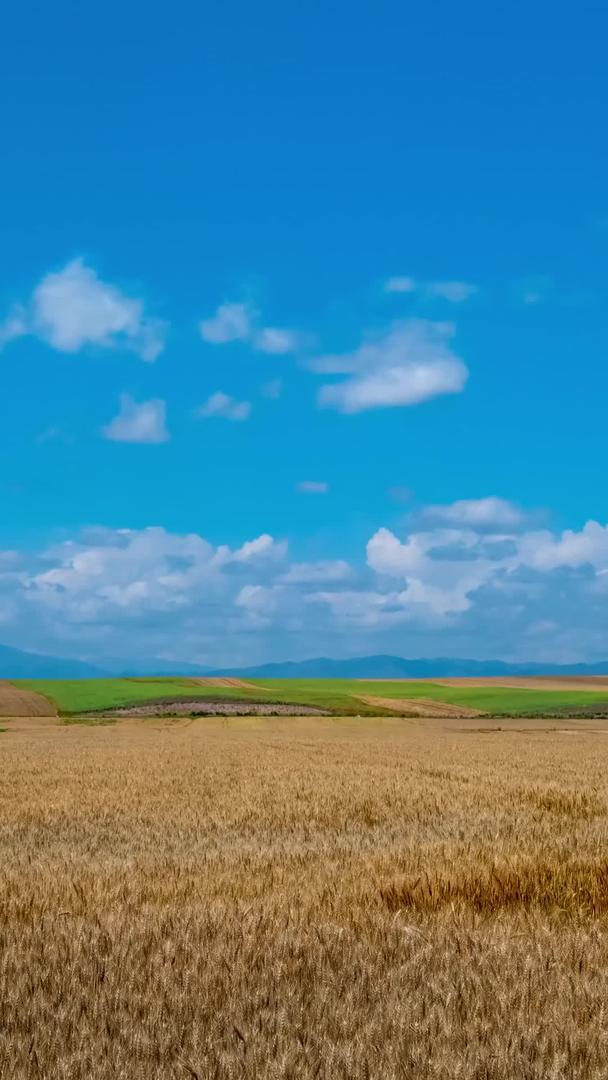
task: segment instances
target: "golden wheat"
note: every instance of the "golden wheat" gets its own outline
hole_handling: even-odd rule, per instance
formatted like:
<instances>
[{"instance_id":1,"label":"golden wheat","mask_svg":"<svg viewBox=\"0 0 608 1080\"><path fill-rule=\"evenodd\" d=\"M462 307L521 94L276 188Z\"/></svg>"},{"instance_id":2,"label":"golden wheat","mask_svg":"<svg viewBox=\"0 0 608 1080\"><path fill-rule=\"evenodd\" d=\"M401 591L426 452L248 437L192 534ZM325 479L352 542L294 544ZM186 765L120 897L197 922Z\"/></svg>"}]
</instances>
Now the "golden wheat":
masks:
<instances>
[{"instance_id":1,"label":"golden wheat","mask_svg":"<svg viewBox=\"0 0 608 1080\"><path fill-rule=\"evenodd\" d=\"M457 730L458 721L232 719L224 720L125 722L109 726L62 726L50 721L8 721L0 742L0 1077L54 1080L168 1080L173 1077L329 1080L534 1080L608 1077L608 737L602 730L567 733L529 729Z\"/></svg>"}]
</instances>

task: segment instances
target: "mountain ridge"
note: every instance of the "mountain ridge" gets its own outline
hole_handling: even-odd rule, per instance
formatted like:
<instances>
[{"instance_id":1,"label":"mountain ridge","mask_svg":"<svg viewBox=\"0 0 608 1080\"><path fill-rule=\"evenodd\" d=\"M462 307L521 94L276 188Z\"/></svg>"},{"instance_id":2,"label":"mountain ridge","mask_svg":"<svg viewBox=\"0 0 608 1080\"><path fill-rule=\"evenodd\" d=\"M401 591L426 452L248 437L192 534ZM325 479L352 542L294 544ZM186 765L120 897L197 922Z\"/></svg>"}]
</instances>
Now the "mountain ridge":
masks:
<instances>
[{"instance_id":1,"label":"mountain ridge","mask_svg":"<svg viewBox=\"0 0 608 1080\"><path fill-rule=\"evenodd\" d=\"M93 664L69 658L54 657L41 654L28 652L4 645L0 645L0 678L8 679L23 678L55 678L60 679L105 677L109 673Z\"/></svg>"},{"instance_id":2,"label":"mountain ridge","mask_svg":"<svg viewBox=\"0 0 608 1080\"><path fill-rule=\"evenodd\" d=\"M317 658L301 661L291 661L227 669L215 669L207 674L256 678L426 678L468 677L563 675L608 675L608 662L565 664L513 663L497 660L482 661L478 660L446 657L409 659L383 654L369 656L346 659Z\"/></svg>"},{"instance_id":3,"label":"mountain ridge","mask_svg":"<svg viewBox=\"0 0 608 1080\"><path fill-rule=\"evenodd\" d=\"M224 667L173 662L164 660L138 661L128 665L113 658L100 661L99 665L67 657L56 657L24 651L0 644L0 678L51 678L63 679L126 677L195 676L206 677L213 676L261 678L353 678L371 679L426 678L556 675L608 675L608 662L564 664L541 664L534 662L513 663L505 661L447 657L423 658L405 658L387 654L381 654L342 659L319 657L298 661L286 661L235 667Z\"/></svg>"}]
</instances>

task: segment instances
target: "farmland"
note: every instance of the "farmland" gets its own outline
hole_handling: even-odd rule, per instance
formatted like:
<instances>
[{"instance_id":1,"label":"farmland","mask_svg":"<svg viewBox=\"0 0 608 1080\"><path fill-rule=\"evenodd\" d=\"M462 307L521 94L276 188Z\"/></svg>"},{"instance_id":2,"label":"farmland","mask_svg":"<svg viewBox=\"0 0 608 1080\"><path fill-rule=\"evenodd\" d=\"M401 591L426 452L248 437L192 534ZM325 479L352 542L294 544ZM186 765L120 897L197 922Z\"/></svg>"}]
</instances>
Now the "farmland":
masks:
<instances>
[{"instance_id":1,"label":"farmland","mask_svg":"<svg viewBox=\"0 0 608 1080\"><path fill-rule=\"evenodd\" d=\"M113 679L59 680L14 680L15 686L44 696L55 704L59 712L69 714L114 708L135 703L191 699L196 700L204 697L204 690L193 682L183 679L160 678L156 679L138 679L118 678ZM234 689L226 687L215 687L207 696L215 698L221 697L232 698L241 696Z\"/></svg>"},{"instance_id":2,"label":"farmland","mask_svg":"<svg viewBox=\"0 0 608 1080\"><path fill-rule=\"evenodd\" d=\"M432 703L437 702L443 713L449 712L450 705L454 714L470 712L498 716L566 715L571 714L608 715L608 680L600 678L583 682L580 689L568 679L547 680L547 687L538 679L529 680L532 685L500 685L491 680L399 681L297 679L240 680L168 678L148 679L118 678L81 680L14 680L14 688L41 695L62 714L70 715L154 703L166 703L168 712L173 701L200 703L222 700L237 703L260 702L270 710L277 704L301 705L341 715L373 715L399 712L412 715L432 711ZM2 713L2 695L0 691L0 713Z\"/></svg>"},{"instance_id":3,"label":"farmland","mask_svg":"<svg viewBox=\"0 0 608 1080\"><path fill-rule=\"evenodd\" d=\"M67 725L55 716L7 719L1 734L0 843L3 871L0 883L0 1075L7 1080L66 1076L71 1080L253 1078L427 1080L604 1079L608 1054L608 871L608 723L601 720L409 720L398 717L274 717L126 720L106 725Z\"/></svg>"}]
</instances>

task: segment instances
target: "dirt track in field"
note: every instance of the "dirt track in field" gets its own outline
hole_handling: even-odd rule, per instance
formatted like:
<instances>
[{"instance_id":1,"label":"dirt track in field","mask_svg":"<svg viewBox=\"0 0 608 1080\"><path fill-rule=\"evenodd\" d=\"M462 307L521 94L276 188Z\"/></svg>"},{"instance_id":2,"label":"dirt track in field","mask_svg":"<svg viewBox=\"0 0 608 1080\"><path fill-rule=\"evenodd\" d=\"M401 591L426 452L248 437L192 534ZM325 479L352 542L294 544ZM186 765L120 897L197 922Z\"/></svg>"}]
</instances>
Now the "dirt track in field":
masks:
<instances>
[{"instance_id":1,"label":"dirt track in field","mask_svg":"<svg viewBox=\"0 0 608 1080\"><path fill-rule=\"evenodd\" d=\"M263 691L266 689L236 677L192 677L185 680L190 684L206 687L225 688L232 688L246 690Z\"/></svg>"},{"instance_id":2,"label":"dirt track in field","mask_svg":"<svg viewBox=\"0 0 608 1080\"><path fill-rule=\"evenodd\" d=\"M492 677L446 677L424 678L389 678L356 680L365 682L384 683L423 683L461 688L469 687L474 688L497 687L545 690L562 690L608 692L608 676L496 676Z\"/></svg>"},{"instance_id":3,"label":"dirt track in field","mask_svg":"<svg viewBox=\"0 0 608 1080\"><path fill-rule=\"evenodd\" d=\"M0 680L0 717L35 717L40 716L53 717L57 716L55 706L43 696L28 690L19 689L6 680Z\"/></svg>"},{"instance_id":4,"label":"dirt track in field","mask_svg":"<svg viewBox=\"0 0 608 1080\"><path fill-rule=\"evenodd\" d=\"M438 718L442 717L463 719L486 715L482 711L435 700L419 698L411 699L399 699L371 696L359 697L363 703L373 706L390 709L398 712L416 716Z\"/></svg>"},{"instance_id":5,"label":"dirt track in field","mask_svg":"<svg viewBox=\"0 0 608 1080\"><path fill-rule=\"evenodd\" d=\"M490 686L527 689L561 691L585 691L608 692L608 677L604 676L537 676L533 677L500 677L478 678L446 678L433 680L436 684L457 687L466 686L482 688Z\"/></svg>"}]
</instances>

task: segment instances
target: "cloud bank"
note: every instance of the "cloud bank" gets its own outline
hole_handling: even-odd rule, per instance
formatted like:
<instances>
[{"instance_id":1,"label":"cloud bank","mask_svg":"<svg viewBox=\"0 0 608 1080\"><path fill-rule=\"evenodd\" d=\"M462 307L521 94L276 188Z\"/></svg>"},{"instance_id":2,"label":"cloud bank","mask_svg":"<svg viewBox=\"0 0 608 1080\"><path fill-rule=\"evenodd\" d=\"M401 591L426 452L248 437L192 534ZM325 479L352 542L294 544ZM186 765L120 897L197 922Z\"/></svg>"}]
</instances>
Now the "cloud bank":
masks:
<instances>
[{"instance_id":1,"label":"cloud bank","mask_svg":"<svg viewBox=\"0 0 608 1080\"><path fill-rule=\"evenodd\" d=\"M225 665L326 654L338 656L390 651L403 655L455 655L559 662L608 658L605 630L608 595L608 525L590 520L582 529L559 532L528 527L524 516L504 500L464 500L443 508L448 524L432 521L399 534L383 525L375 530L356 557L308 561L292 557L288 543L264 533L237 546L212 544L198 533L176 534L161 528L87 530L41 552L0 552L0 639L20 647L98 660L119 655L127 659L162 658ZM489 506L501 510L495 523L490 523ZM480 504L472 514L470 502Z\"/></svg>"}]
</instances>

